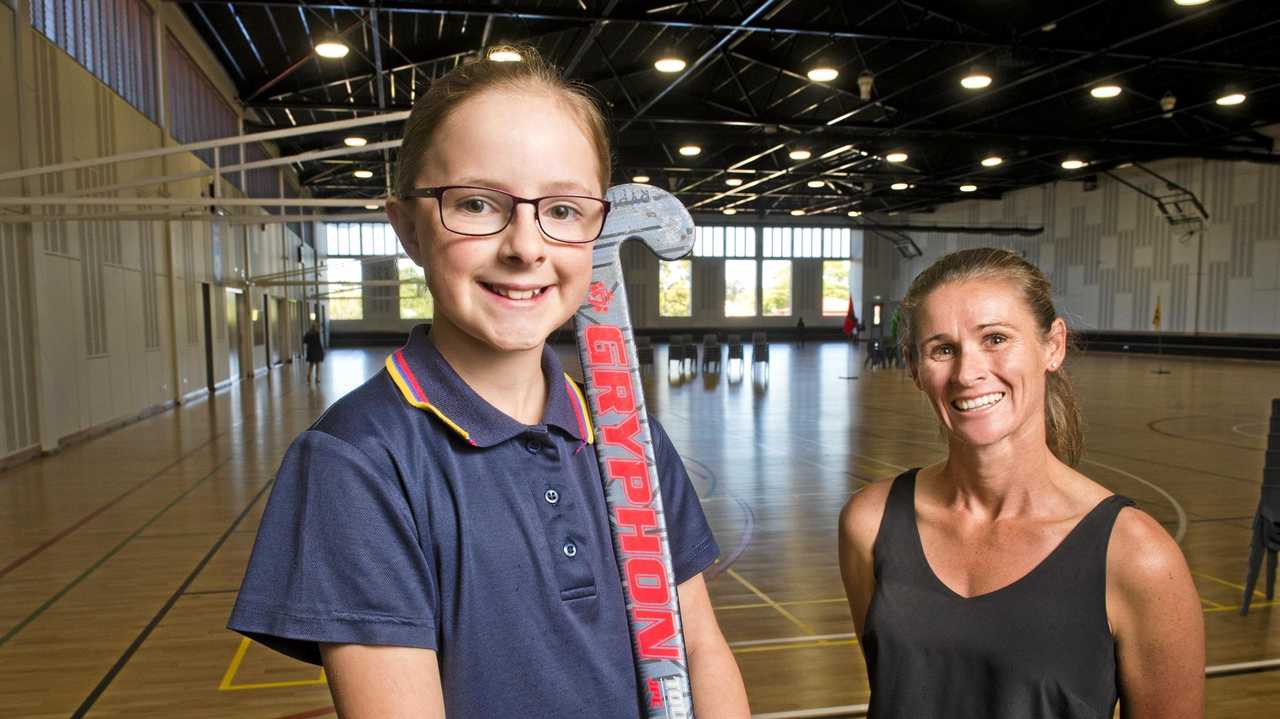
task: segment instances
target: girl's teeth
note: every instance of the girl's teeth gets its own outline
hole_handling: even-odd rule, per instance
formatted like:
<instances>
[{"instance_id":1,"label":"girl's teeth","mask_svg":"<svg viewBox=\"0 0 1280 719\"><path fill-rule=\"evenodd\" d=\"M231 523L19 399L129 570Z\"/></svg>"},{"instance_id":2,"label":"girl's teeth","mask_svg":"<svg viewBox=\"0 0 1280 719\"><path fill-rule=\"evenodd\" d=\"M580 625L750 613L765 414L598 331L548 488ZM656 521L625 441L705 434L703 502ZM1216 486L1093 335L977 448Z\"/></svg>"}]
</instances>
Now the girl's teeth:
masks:
<instances>
[{"instance_id":1,"label":"girl's teeth","mask_svg":"<svg viewBox=\"0 0 1280 719\"><path fill-rule=\"evenodd\" d=\"M530 299L541 294L544 289L528 290L509 290L495 286L490 285L489 288L494 292L509 299L516 300L525 300Z\"/></svg>"}]
</instances>

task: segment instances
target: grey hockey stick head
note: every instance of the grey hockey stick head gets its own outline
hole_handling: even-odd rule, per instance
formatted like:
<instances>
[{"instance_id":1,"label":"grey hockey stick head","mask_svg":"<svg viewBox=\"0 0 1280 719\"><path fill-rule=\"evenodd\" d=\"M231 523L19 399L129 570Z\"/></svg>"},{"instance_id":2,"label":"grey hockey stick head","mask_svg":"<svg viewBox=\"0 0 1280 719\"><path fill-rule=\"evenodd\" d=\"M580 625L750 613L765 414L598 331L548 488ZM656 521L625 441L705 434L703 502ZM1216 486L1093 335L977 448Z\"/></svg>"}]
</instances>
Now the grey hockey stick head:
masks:
<instances>
[{"instance_id":1,"label":"grey hockey stick head","mask_svg":"<svg viewBox=\"0 0 1280 719\"><path fill-rule=\"evenodd\" d=\"M694 224L688 211L678 199L663 189L643 184L624 184L611 187L607 193L611 208L602 233L594 248L593 264L598 267L616 257L621 243L630 239L638 239L663 260L674 260L689 254L694 245Z\"/></svg>"}]
</instances>

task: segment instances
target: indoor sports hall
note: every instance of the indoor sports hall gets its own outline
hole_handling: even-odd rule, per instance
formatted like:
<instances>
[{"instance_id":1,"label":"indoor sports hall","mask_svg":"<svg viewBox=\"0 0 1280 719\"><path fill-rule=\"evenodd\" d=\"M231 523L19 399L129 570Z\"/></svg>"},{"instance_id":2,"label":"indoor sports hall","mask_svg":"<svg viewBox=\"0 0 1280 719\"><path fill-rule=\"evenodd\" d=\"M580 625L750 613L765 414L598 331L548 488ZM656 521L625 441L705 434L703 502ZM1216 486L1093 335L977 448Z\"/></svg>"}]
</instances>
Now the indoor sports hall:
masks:
<instances>
[{"instance_id":1,"label":"indoor sports hall","mask_svg":"<svg viewBox=\"0 0 1280 719\"><path fill-rule=\"evenodd\" d=\"M275 652L226 628L277 473L289 445L339 399L382 371L413 328L437 314L426 273L403 250L385 215L408 111L436 80L463 63L517 62L530 46L599 98L610 126L615 207L661 192L680 200L696 225L687 255L663 261L638 241L620 248L624 280L608 297L625 297L644 400L680 454L721 551L703 575L719 625L741 672L754 717L867 717L871 691L838 562L840 508L869 484L948 458L948 440L899 347L903 299L916 276L948 252L981 247L1007 248L1043 272L1072 335L1065 363L1084 413L1085 449L1076 469L1153 517L1183 553L1204 615L1205 717L1270 717L1280 706L1280 601L1273 592L1280 534L1280 26L1280 6L1269 0L820 1L816 0L496 0L492 2L368 0L0 0L0 717L337 717L324 670ZM549 338L570 377L585 381L572 321ZM308 343L325 349L312 381Z\"/></svg>"}]
</instances>

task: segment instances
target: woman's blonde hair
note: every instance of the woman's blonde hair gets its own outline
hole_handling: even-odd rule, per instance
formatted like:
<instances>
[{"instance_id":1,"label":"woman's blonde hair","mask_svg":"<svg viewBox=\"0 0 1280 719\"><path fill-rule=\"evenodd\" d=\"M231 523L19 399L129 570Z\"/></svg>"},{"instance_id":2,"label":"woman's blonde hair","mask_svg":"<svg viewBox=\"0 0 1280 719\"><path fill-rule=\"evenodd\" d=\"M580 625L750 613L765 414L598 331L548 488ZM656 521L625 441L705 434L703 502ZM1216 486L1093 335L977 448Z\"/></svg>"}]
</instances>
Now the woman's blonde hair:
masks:
<instances>
[{"instance_id":1,"label":"woman's blonde hair","mask_svg":"<svg viewBox=\"0 0 1280 719\"><path fill-rule=\"evenodd\" d=\"M1001 279L1012 283L1019 289L1043 336L1047 335L1058 315L1052 302L1050 282L1036 266L1011 251L991 247L958 251L942 257L915 278L900 306L902 326L899 333L900 349L914 368L918 366L918 338L915 331L925 302L934 291L947 284L982 279ZM1059 460L1073 467L1078 462L1083 451L1083 422L1080 408L1069 378L1062 366L1049 373L1046 380L1045 415L1048 447Z\"/></svg>"},{"instance_id":2,"label":"woman's blonde hair","mask_svg":"<svg viewBox=\"0 0 1280 719\"><path fill-rule=\"evenodd\" d=\"M481 53L481 58L465 62L431 83L427 91L417 100L405 125L403 140L398 156L395 184L395 192L402 197L413 189L436 131L452 111L468 99L489 90L502 89L543 91L560 96L580 121L595 150L602 190L608 188L612 170L608 125L590 87L581 83L567 81L556 67L543 58L533 46L515 45L495 48L519 53L521 60L513 62L498 62L487 60L488 52Z\"/></svg>"}]
</instances>

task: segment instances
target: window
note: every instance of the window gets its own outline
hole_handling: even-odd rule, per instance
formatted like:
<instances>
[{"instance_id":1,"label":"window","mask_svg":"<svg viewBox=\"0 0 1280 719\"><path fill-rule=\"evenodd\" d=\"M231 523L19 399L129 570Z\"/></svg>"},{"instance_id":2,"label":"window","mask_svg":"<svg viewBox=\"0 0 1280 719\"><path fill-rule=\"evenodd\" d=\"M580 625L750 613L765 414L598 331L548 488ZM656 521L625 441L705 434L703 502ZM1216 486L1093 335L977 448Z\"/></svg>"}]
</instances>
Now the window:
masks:
<instances>
[{"instance_id":1,"label":"window","mask_svg":"<svg viewBox=\"0 0 1280 719\"><path fill-rule=\"evenodd\" d=\"M846 315L851 294L850 281L850 272L851 262L847 260L828 260L823 262L822 283L822 314L829 317L842 316Z\"/></svg>"},{"instance_id":2,"label":"window","mask_svg":"<svg viewBox=\"0 0 1280 719\"><path fill-rule=\"evenodd\" d=\"M762 256L766 258L819 258L846 259L851 256L851 245L852 233L849 228L831 227L765 227L763 231Z\"/></svg>"},{"instance_id":3,"label":"window","mask_svg":"<svg viewBox=\"0 0 1280 719\"><path fill-rule=\"evenodd\" d=\"M756 276L757 262L753 260L725 260L725 296L724 313L725 317L756 317Z\"/></svg>"},{"instance_id":4,"label":"window","mask_svg":"<svg viewBox=\"0 0 1280 719\"><path fill-rule=\"evenodd\" d=\"M327 295L329 301L329 317L334 320L363 320L362 291L362 262L355 259L328 259L325 265L325 281L329 283L350 283L348 284L328 284L326 292L321 293L322 298Z\"/></svg>"},{"instance_id":5,"label":"window","mask_svg":"<svg viewBox=\"0 0 1280 719\"><path fill-rule=\"evenodd\" d=\"M152 12L143 0L32 0L30 4L32 26L135 108L153 121L157 120L157 94L153 47Z\"/></svg>"},{"instance_id":6,"label":"window","mask_svg":"<svg viewBox=\"0 0 1280 719\"><path fill-rule=\"evenodd\" d=\"M239 123L236 113L192 58L185 52L176 38L170 33L166 43L166 94L169 130L174 139L183 144L234 136L239 133ZM239 163L240 147L230 146L220 148L222 165ZM214 149L196 151L194 154L210 167L214 165ZM226 179L238 182L239 173L231 173Z\"/></svg>"},{"instance_id":7,"label":"window","mask_svg":"<svg viewBox=\"0 0 1280 719\"><path fill-rule=\"evenodd\" d=\"M423 269L406 257L402 257L397 260L399 287L399 318L404 319L433 319L433 300L425 284L425 275Z\"/></svg>"},{"instance_id":8,"label":"window","mask_svg":"<svg viewBox=\"0 0 1280 719\"><path fill-rule=\"evenodd\" d=\"M697 226L695 232L694 257L756 257L754 228L738 226Z\"/></svg>"},{"instance_id":9,"label":"window","mask_svg":"<svg viewBox=\"0 0 1280 719\"><path fill-rule=\"evenodd\" d=\"M399 254L400 247L397 237L388 222L371 222L367 223L325 223L327 256L389 256Z\"/></svg>"},{"instance_id":10,"label":"window","mask_svg":"<svg viewBox=\"0 0 1280 719\"><path fill-rule=\"evenodd\" d=\"M766 260L761 263L762 275L762 315L767 316L790 316L792 312L792 264L790 260Z\"/></svg>"},{"instance_id":11,"label":"window","mask_svg":"<svg viewBox=\"0 0 1280 719\"><path fill-rule=\"evenodd\" d=\"M690 260L659 261L659 311L661 317L692 317L692 276Z\"/></svg>"}]
</instances>

